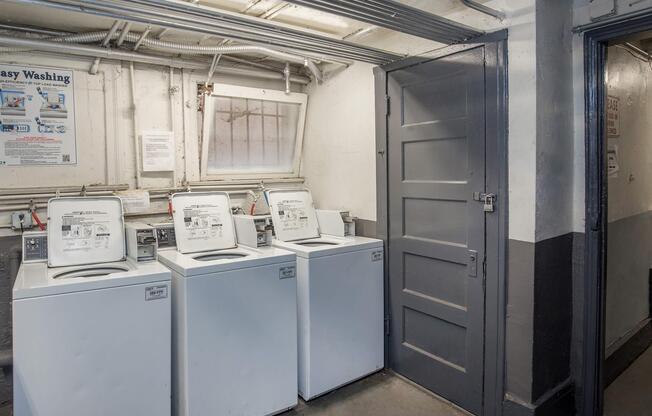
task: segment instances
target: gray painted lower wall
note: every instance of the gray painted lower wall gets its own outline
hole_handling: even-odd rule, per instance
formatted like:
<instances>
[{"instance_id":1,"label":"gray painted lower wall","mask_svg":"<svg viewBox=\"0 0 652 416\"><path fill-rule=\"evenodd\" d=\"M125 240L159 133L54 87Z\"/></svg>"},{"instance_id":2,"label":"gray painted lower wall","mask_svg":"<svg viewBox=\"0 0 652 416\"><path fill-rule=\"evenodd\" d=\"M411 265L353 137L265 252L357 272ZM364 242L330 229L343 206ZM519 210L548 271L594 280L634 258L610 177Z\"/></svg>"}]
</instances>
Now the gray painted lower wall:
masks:
<instances>
[{"instance_id":1,"label":"gray painted lower wall","mask_svg":"<svg viewBox=\"0 0 652 416\"><path fill-rule=\"evenodd\" d=\"M509 240L506 340L506 391L505 414L546 414L553 409L555 415L573 414L574 410L571 376L571 344L573 329L573 261L574 235L570 233L535 243Z\"/></svg>"},{"instance_id":2,"label":"gray painted lower wall","mask_svg":"<svg viewBox=\"0 0 652 416\"><path fill-rule=\"evenodd\" d=\"M583 389L583 376L582 371L583 367L584 329L584 292L585 278L584 274L585 250L585 233L573 233L573 269L572 273L573 311L572 328L571 351L571 377L574 383L575 389L575 401L578 405L577 414L582 414L582 409L580 408Z\"/></svg>"},{"instance_id":3,"label":"gray painted lower wall","mask_svg":"<svg viewBox=\"0 0 652 416\"><path fill-rule=\"evenodd\" d=\"M635 329L650 316L649 276L652 263L652 211L608 223L606 303L606 322L605 345L607 356L627 341L629 335L636 333Z\"/></svg>"},{"instance_id":4,"label":"gray painted lower wall","mask_svg":"<svg viewBox=\"0 0 652 416\"><path fill-rule=\"evenodd\" d=\"M11 307L11 292L13 284L21 259L21 237L2 237L0 240L0 350L4 351L12 348ZM5 403L11 400L12 396L12 388L9 374L0 370L0 408Z\"/></svg>"}]
</instances>

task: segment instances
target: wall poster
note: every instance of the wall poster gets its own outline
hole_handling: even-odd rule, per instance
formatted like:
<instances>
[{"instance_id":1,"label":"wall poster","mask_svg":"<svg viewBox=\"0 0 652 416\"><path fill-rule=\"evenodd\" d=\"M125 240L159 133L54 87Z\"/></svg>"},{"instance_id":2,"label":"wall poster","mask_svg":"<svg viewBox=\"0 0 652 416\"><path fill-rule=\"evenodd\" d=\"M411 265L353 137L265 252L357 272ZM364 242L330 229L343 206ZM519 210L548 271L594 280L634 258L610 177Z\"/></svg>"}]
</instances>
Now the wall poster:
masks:
<instances>
[{"instance_id":1,"label":"wall poster","mask_svg":"<svg viewBox=\"0 0 652 416\"><path fill-rule=\"evenodd\" d=\"M51 68L0 64L0 166L19 165L76 165L76 151L73 71Z\"/></svg>"}]
</instances>

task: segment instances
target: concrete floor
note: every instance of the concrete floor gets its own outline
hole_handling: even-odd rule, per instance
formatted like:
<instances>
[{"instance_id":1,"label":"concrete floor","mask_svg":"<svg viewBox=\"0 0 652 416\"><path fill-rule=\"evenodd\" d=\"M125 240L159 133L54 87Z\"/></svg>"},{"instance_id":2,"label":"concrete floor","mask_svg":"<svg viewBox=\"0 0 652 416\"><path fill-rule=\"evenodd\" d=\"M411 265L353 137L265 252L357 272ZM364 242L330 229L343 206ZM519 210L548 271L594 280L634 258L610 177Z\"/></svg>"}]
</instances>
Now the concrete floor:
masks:
<instances>
[{"instance_id":1,"label":"concrete floor","mask_svg":"<svg viewBox=\"0 0 652 416\"><path fill-rule=\"evenodd\" d=\"M282 416L349 416L353 415L394 416L464 416L468 414L425 390L410 383L390 372L381 372L306 403L301 401L297 408L282 414Z\"/></svg>"},{"instance_id":2,"label":"concrete floor","mask_svg":"<svg viewBox=\"0 0 652 416\"><path fill-rule=\"evenodd\" d=\"M449 403L401 378L390 372L381 372L306 403L300 400L299 405L294 409L280 416L363 416L367 415L384 416L468 416L468 414ZM10 407L0 406L0 416L12 416Z\"/></svg>"},{"instance_id":3,"label":"concrete floor","mask_svg":"<svg viewBox=\"0 0 652 416\"><path fill-rule=\"evenodd\" d=\"M631 416L648 415L652 414L652 347L650 347L607 388L605 392L604 403L604 416Z\"/></svg>"}]
</instances>

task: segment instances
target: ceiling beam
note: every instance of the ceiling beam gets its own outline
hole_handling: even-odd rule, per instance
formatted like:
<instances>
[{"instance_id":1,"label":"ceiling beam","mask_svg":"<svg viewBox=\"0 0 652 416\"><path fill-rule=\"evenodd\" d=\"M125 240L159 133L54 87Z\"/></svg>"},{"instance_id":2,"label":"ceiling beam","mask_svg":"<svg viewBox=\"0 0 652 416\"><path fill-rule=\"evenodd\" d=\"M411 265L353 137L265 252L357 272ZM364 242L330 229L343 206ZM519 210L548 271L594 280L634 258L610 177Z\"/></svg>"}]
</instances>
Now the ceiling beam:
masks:
<instances>
[{"instance_id":1,"label":"ceiling beam","mask_svg":"<svg viewBox=\"0 0 652 416\"><path fill-rule=\"evenodd\" d=\"M281 48L295 52L299 51L308 53L314 57L335 57L380 64L400 60L404 56L378 49L367 47L308 31L299 30L286 25L271 22L266 20L213 8L198 6L183 2L164 0L9 0L16 3L47 6L59 9L139 23L154 25L159 27L208 34L251 44Z\"/></svg>"},{"instance_id":2,"label":"ceiling beam","mask_svg":"<svg viewBox=\"0 0 652 416\"><path fill-rule=\"evenodd\" d=\"M287 0L288 2L382 27L396 31L446 44L458 43L481 35L485 32L479 30L392 0Z\"/></svg>"}]
</instances>

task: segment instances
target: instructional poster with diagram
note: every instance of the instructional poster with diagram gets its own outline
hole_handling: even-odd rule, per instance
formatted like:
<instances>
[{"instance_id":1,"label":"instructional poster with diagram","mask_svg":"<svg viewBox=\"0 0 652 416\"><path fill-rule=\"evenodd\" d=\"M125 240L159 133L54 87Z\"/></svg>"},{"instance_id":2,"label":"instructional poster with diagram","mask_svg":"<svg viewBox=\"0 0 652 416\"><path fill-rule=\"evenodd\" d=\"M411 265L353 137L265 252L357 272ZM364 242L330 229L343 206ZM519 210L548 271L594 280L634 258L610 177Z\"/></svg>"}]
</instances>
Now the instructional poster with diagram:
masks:
<instances>
[{"instance_id":1,"label":"instructional poster with diagram","mask_svg":"<svg viewBox=\"0 0 652 416\"><path fill-rule=\"evenodd\" d=\"M221 194L196 194L190 193L186 195L174 195L172 199L173 209L173 215L177 245L180 251L184 253L232 248L236 245L234 228L228 196Z\"/></svg>"},{"instance_id":2,"label":"instructional poster with diagram","mask_svg":"<svg viewBox=\"0 0 652 416\"><path fill-rule=\"evenodd\" d=\"M48 261L51 266L58 266L119 261L125 257L124 228L122 216L122 204L120 199L115 197L55 198L48 203Z\"/></svg>"},{"instance_id":3,"label":"instructional poster with diagram","mask_svg":"<svg viewBox=\"0 0 652 416\"><path fill-rule=\"evenodd\" d=\"M310 193L306 191L270 191L268 197L273 218L276 235L283 241L290 241L310 238L319 237L318 224L312 198Z\"/></svg>"},{"instance_id":4,"label":"instructional poster with diagram","mask_svg":"<svg viewBox=\"0 0 652 416\"><path fill-rule=\"evenodd\" d=\"M73 72L61 69L0 64L0 166L27 165L63 165L76 164L76 150Z\"/></svg>"}]
</instances>

